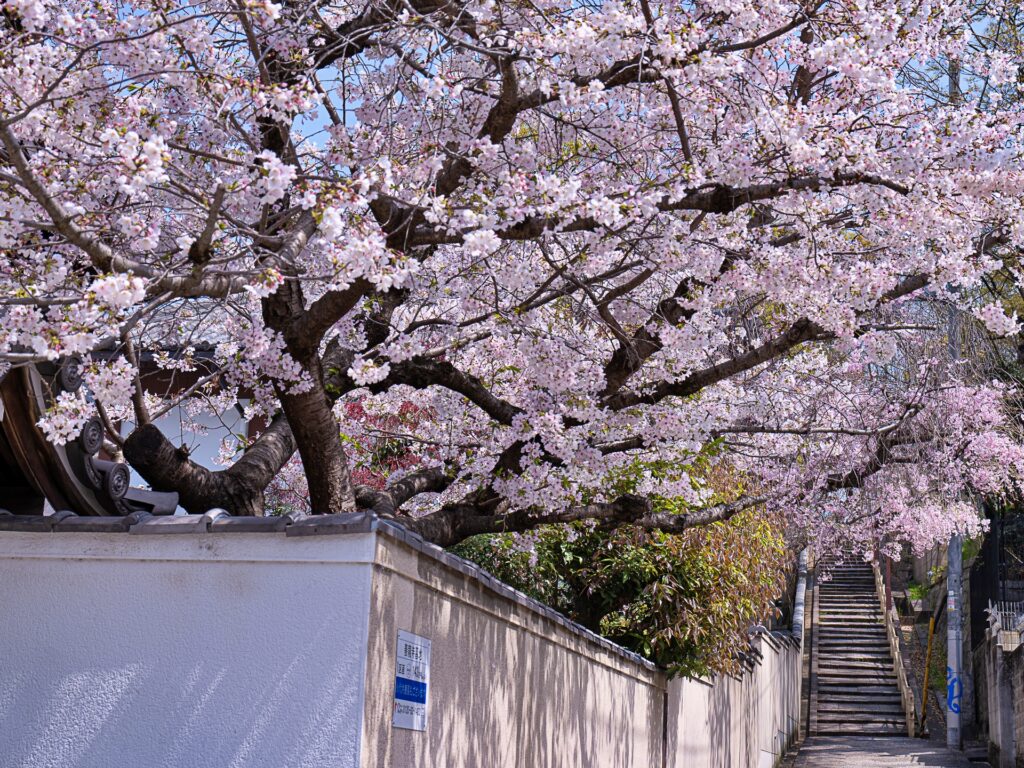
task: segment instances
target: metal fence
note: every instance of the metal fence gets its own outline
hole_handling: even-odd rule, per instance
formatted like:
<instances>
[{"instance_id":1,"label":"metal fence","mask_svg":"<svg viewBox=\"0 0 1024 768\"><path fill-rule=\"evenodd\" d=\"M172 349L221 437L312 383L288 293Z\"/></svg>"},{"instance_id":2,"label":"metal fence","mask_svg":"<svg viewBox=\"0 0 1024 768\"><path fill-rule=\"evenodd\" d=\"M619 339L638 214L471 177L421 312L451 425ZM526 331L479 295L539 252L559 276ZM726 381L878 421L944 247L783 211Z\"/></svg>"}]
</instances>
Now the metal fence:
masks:
<instances>
[{"instance_id":1,"label":"metal fence","mask_svg":"<svg viewBox=\"0 0 1024 768\"><path fill-rule=\"evenodd\" d=\"M1024 635L1024 602L1014 601L999 601L990 604L989 611L993 634L997 635L997 642L1002 648L1004 652L1014 652L1022 643L1022 635Z\"/></svg>"},{"instance_id":2,"label":"metal fence","mask_svg":"<svg viewBox=\"0 0 1024 768\"><path fill-rule=\"evenodd\" d=\"M988 506L986 510L990 528L984 539L981 550L970 571L971 647L976 648L983 643L989 626L988 609L995 604L1011 604L1024 602L1024 511L1019 508L1002 509Z\"/></svg>"}]
</instances>

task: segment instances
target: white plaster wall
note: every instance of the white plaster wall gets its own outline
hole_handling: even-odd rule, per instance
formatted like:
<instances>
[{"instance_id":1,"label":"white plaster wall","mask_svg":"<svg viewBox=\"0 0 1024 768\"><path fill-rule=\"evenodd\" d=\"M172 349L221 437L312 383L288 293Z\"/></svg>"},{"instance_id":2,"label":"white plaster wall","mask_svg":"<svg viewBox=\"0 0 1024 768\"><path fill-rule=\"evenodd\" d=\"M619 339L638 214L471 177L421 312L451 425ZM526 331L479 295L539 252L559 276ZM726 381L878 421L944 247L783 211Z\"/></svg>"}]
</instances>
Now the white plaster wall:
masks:
<instances>
[{"instance_id":1,"label":"white plaster wall","mask_svg":"<svg viewBox=\"0 0 1024 768\"><path fill-rule=\"evenodd\" d=\"M667 765L676 768L770 768L795 730L800 706L800 649L760 638L761 662L738 677L666 681L663 674L624 658L390 537L369 534L299 537L270 534L157 535L0 532L0 768L502 768L618 768ZM395 638L401 628L432 638L433 653L426 733L392 728Z\"/></svg>"},{"instance_id":2,"label":"white plaster wall","mask_svg":"<svg viewBox=\"0 0 1024 768\"><path fill-rule=\"evenodd\" d=\"M361 768L661 768L665 675L612 652L421 553L383 535L379 537L371 619L363 762ZM391 728L396 634L403 629L432 639L426 731L420 732Z\"/></svg>"},{"instance_id":3,"label":"white plaster wall","mask_svg":"<svg viewBox=\"0 0 1024 768\"><path fill-rule=\"evenodd\" d=\"M737 676L717 676L714 680L674 679L668 684L668 703L667 764L676 768L773 768L796 733L800 706L800 649L787 643L776 644L761 638L755 641L762 655L760 663Z\"/></svg>"},{"instance_id":4,"label":"white plaster wall","mask_svg":"<svg viewBox=\"0 0 1024 768\"><path fill-rule=\"evenodd\" d=\"M158 535L0 532L0 764L5 768L233 768L247 766L266 768L346 768L358 766L374 535L294 537L260 534Z\"/></svg>"}]
</instances>

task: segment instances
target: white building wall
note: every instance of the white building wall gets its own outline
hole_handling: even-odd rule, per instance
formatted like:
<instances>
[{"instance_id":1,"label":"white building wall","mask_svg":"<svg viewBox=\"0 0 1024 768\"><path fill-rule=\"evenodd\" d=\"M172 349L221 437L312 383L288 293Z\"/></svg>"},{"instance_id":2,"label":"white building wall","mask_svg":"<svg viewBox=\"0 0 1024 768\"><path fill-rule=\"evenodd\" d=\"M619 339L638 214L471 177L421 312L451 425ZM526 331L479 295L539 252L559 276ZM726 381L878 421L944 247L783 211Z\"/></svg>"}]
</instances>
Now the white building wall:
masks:
<instances>
[{"instance_id":1,"label":"white building wall","mask_svg":"<svg viewBox=\"0 0 1024 768\"><path fill-rule=\"evenodd\" d=\"M718 675L712 681L678 678L668 682L668 700L667 765L673 768L773 768L796 737L800 710L800 645L790 640L760 636L754 641L761 658L735 676Z\"/></svg>"},{"instance_id":2,"label":"white building wall","mask_svg":"<svg viewBox=\"0 0 1024 768\"><path fill-rule=\"evenodd\" d=\"M795 734L800 692L800 646L794 638L761 636L755 643L760 657L736 677L720 676L713 681L666 680L664 672L583 630L466 564L400 531L381 525L375 533L358 533L360 515L307 518L298 534L225 532L161 534L96 532L26 532L0 527L0 768L519 768L662 766L677 768L771 768ZM426 731L396 730L392 725L396 640L399 629L421 634L433 642ZM185 530L204 518L151 518L136 529Z\"/></svg>"},{"instance_id":3,"label":"white building wall","mask_svg":"<svg viewBox=\"0 0 1024 768\"><path fill-rule=\"evenodd\" d=\"M294 538L263 534L158 535L0 532L0 764L6 768L233 768L241 766L343 768L358 766L374 534Z\"/></svg>"}]
</instances>

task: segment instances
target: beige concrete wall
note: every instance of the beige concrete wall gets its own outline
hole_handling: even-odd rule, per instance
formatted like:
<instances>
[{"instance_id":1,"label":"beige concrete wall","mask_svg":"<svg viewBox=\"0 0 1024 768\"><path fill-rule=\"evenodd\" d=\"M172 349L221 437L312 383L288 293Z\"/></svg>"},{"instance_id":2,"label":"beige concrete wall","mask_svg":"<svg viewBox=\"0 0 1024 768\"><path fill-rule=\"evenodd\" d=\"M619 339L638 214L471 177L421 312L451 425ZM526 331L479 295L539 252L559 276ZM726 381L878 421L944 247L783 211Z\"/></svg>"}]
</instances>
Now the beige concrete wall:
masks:
<instances>
[{"instance_id":1,"label":"beige concrete wall","mask_svg":"<svg viewBox=\"0 0 1024 768\"><path fill-rule=\"evenodd\" d=\"M761 657L737 678L667 681L664 672L527 599L460 561L396 529L356 530L340 536L325 518L303 534L224 532L194 520L159 518L130 532L38 532L0 531L0 603L6 610L0 636L9 664L0 664L0 752L2 765L199 765L399 768L768 768L794 729L799 703L800 655L795 643L763 635L754 641ZM430 637L433 646L426 732L392 728L397 631ZM154 535L169 524L185 523L190 534Z\"/></svg>"},{"instance_id":2,"label":"beige concrete wall","mask_svg":"<svg viewBox=\"0 0 1024 768\"><path fill-rule=\"evenodd\" d=\"M754 636L751 661L738 676L720 676L711 681L666 678L662 672L609 649L605 644L572 630L503 593L388 535L379 536L371 597L362 768L523 768L630 768L772 768L796 735L800 708L801 651L798 642L764 633ZM405 630L432 640L427 730L422 732L392 728L397 630Z\"/></svg>"},{"instance_id":3,"label":"beige concrete wall","mask_svg":"<svg viewBox=\"0 0 1024 768\"><path fill-rule=\"evenodd\" d=\"M931 584L931 574L932 570L938 567L943 567L946 565L947 549L946 545L938 545L927 552L922 556L913 556L911 560L913 579L918 583L927 586Z\"/></svg>"},{"instance_id":4,"label":"beige concrete wall","mask_svg":"<svg viewBox=\"0 0 1024 768\"><path fill-rule=\"evenodd\" d=\"M800 708L800 650L796 644L763 635L754 641L761 654L761 661L749 665L739 676L719 676L711 681L680 678L670 682L668 700L667 765L676 768L770 768L776 764L796 734Z\"/></svg>"},{"instance_id":5,"label":"beige concrete wall","mask_svg":"<svg viewBox=\"0 0 1024 768\"><path fill-rule=\"evenodd\" d=\"M514 768L600 768L657 767L662 765L662 729L665 679L662 674L622 656L504 595L389 536L379 536L371 603L362 760L363 768ZM427 730L423 732L396 729L391 726L395 672L396 638L399 628L432 640Z\"/></svg>"}]
</instances>

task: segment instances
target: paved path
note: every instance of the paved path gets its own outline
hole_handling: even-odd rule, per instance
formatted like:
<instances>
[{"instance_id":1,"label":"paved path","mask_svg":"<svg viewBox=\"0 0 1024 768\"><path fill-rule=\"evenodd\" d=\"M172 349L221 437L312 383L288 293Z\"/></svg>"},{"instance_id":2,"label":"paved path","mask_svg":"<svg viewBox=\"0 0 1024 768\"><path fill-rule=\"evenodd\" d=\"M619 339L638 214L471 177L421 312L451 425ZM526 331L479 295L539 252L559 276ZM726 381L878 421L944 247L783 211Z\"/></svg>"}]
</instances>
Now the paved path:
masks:
<instances>
[{"instance_id":1,"label":"paved path","mask_svg":"<svg viewBox=\"0 0 1024 768\"><path fill-rule=\"evenodd\" d=\"M902 737L834 736L809 737L800 747L793 764L794 768L909 768L915 766L931 766L941 768L966 768L972 765L963 755L950 752L943 747L925 740Z\"/></svg>"}]
</instances>

